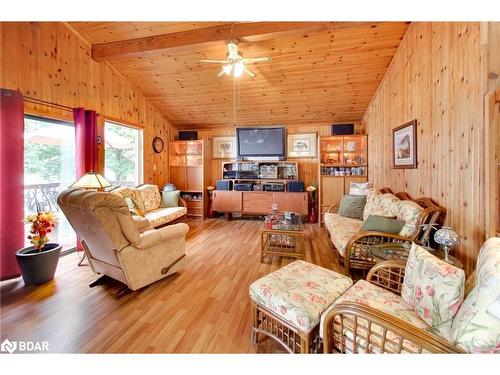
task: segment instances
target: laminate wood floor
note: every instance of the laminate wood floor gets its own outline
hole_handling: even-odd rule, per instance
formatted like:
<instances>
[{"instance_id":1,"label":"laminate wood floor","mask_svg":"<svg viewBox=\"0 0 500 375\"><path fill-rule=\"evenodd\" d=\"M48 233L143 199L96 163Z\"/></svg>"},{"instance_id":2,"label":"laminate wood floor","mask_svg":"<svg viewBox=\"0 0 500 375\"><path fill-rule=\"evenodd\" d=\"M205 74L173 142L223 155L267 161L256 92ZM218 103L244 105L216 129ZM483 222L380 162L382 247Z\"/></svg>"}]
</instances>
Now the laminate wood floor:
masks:
<instances>
[{"instance_id":1,"label":"laminate wood floor","mask_svg":"<svg viewBox=\"0 0 500 375\"><path fill-rule=\"evenodd\" d=\"M54 280L40 287L25 287L20 278L1 282L0 338L14 340L49 341L50 352L126 353L271 353L283 352L280 346L265 337L256 346L250 343L251 316L248 288L252 281L294 260L289 258L267 257L260 263L260 232L262 221L255 220L241 220L209 219L187 221L191 228L187 238L187 265L183 271L153 284L139 291L130 293L118 300L113 297L119 285L112 282L90 289L87 284L96 277L88 265L78 267L79 254L71 254L61 258ZM330 247L325 229L317 226L306 224L306 260L336 271L341 269Z\"/></svg>"}]
</instances>

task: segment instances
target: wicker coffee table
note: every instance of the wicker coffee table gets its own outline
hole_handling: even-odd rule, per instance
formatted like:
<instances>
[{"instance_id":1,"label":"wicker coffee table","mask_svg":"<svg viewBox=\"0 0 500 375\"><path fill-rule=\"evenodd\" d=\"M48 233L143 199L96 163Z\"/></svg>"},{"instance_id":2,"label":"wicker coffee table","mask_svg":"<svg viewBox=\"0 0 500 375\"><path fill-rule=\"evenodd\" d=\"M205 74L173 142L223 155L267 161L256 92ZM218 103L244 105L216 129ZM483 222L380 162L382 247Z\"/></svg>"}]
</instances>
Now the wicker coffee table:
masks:
<instances>
[{"instance_id":1,"label":"wicker coffee table","mask_svg":"<svg viewBox=\"0 0 500 375\"><path fill-rule=\"evenodd\" d=\"M305 260L304 234L302 220L301 216L296 214L293 220L286 220L284 214L277 214L277 221L272 223L264 223L261 233L261 263L266 255L272 255L288 257Z\"/></svg>"}]
</instances>

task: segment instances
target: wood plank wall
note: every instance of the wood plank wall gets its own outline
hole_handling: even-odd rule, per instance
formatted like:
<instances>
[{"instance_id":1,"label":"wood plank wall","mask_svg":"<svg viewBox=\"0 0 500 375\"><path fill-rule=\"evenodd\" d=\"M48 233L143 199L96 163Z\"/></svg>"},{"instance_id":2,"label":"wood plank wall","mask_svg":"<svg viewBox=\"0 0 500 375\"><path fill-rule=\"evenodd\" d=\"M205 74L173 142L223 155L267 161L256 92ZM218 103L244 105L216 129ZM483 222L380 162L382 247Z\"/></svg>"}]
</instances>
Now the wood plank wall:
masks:
<instances>
[{"instance_id":1,"label":"wood plank wall","mask_svg":"<svg viewBox=\"0 0 500 375\"><path fill-rule=\"evenodd\" d=\"M162 185L168 180L168 141L175 136L176 131L169 123L165 116L132 87L124 77L112 69L110 65L96 62L90 58L90 46L67 26L60 22L47 23L43 22L20 22L12 23L4 22L0 24L1 32L1 87L20 91L24 95L71 107L82 107L99 112L98 131L102 136L104 119L109 118L144 129L144 182ZM26 103L26 112L54 118L72 120L72 113L43 105L34 105ZM161 154L154 153L151 144L155 135L163 138L167 147ZM103 143L99 151L99 158L101 171L104 165Z\"/></svg>"},{"instance_id":2,"label":"wood plank wall","mask_svg":"<svg viewBox=\"0 0 500 375\"><path fill-rule=\"evenodd\" d=\"M299 170L299 179L305 182L306 187L314 182L317 187L318 183L318 168L319 158L294 158L289 160L298 162ZM319 136L327 136L331 135L331 125L322 124L322 125L287 126L287 134L294 134L315 133ZM225 127L227 128L213 129L198 129L198 138L205 140L209 148L209 154L212 155L212 145L211 141L213 137L220 136L235 136L235 127ZM210 167L211 181L207 182L213 186L217 180L222 178L222 164L230 159L212 159L210 156L209 169ZM355 123L355 133L362 133L363 130L359 123Z\"/></svg>"},{"instance_id":3,"label":"wood plank wall","mask_svg":"<svg viewBox=\"0 0 500 375\"><path fill-rule=\"evenodd\" d=\"M488 89L486 66L485 60L491 47L486 40L481 41L481 23L412 23L392 62L390 67L362 121L369 135L369 179L379 186L390 186L396 191L407 191L414 197L431 196L448 209L447 222L459 233L462 243L455 253L464 263L467 273L474 269L478 252L485 236L484 165L484 146L483 99ZM392 169L392 129L412 119L418 119L417 140L419 169Z\"/></svg>"}]
</instances>

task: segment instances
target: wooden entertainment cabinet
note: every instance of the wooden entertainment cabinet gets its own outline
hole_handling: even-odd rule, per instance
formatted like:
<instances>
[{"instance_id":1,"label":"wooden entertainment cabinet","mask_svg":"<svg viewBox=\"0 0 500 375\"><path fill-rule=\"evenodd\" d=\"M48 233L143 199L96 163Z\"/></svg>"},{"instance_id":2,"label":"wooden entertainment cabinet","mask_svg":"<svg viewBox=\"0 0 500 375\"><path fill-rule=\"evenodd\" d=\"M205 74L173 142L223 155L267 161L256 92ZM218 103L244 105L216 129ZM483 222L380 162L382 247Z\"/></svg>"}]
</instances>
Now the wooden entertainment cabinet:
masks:
<instances>
[{"instance_id":1,"label":"wooden entertainment cabinet","mask_svg":"<svg viewBox=\"0 0 500 375\"><path fill-rule=\"evenodd\" d=\"M291 192L287 191L287 182L292 181L298 181L298 167L296 162L276 161L260 161L258 162L230 162L222 164L222 173L223 179L232 183L233 189L229 190L215 190L212 194L212 207L214 211L226 213L257 214L268 214L272 212L274 203L276 212L294 212L304 215L308 214L308 192ZM273 183L284 184L285 191L263 191L265 183ZM238 191L234 189L234 185L240 183L251 184L253 189L255 185L263 190Z\"/></svg>"}]
</instances>

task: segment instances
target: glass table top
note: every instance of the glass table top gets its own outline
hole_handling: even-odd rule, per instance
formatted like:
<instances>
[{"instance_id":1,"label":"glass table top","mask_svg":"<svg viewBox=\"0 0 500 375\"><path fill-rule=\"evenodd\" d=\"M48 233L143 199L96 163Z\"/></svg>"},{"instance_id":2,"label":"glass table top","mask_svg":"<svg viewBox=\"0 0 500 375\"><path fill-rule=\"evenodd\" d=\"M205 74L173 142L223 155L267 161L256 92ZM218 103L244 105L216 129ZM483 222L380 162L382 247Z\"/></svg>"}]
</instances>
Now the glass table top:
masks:
<instances>
[{"instance_id":1,"label":"glass table top","mask_svg":"<svg viewBox=\"0 0 500 375\"><path fill-rule=\"evenodd\" d=\"M373 245L370 249L371 253L377 258L381 260L399 260L406 261L408 258L411 246L410 244L406 243L386 243L378 245ZM423 247L430 253L440 259L444 261L444 252L433 249L428 247ZM452 265L459 268L463 268L462 262L458 259L450 255L447 262Z\"/></svg>"},{"instance_id":2,"label":"glass table top","mask_svg":"<svg viewBox=\"0 0 500 375\"><path fill-rule=\"evenodd\" d=\"M264 224L264 229L268 230L285 231L301 231L303 226L302 225L302 219L301 215L295 214L291 220L285 217L285 214L275 214L266 216Z\"/></svg>"}]
</instances>

